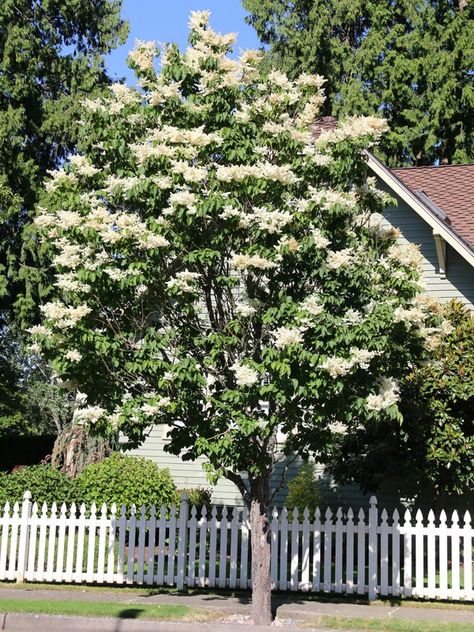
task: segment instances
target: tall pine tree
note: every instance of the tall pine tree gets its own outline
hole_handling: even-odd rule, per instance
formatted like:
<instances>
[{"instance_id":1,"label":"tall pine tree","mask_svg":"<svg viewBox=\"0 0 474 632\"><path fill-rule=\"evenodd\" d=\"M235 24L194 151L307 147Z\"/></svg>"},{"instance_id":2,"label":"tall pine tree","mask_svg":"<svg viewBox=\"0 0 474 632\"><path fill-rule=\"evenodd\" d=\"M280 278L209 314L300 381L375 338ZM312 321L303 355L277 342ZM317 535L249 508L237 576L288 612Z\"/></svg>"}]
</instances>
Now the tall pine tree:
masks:
<instances>
[{"instance_id":1,"label":"tall pine tree","mask_svg":"<svg viewBox=\"0 0 474 632\"><path fill-rule=\"evenodd\" d=\"M249 11L248 22L254 26L262 42L268 45L270 59L293 77L302 71L319 73L327 77L325 114L381 114L388 120L391 130L379 149L380 155L391 165L429 165L437 162L458 163L474 160L474 2L467 0L243 0L244 7Z\"/></svg>"}]
</instances>

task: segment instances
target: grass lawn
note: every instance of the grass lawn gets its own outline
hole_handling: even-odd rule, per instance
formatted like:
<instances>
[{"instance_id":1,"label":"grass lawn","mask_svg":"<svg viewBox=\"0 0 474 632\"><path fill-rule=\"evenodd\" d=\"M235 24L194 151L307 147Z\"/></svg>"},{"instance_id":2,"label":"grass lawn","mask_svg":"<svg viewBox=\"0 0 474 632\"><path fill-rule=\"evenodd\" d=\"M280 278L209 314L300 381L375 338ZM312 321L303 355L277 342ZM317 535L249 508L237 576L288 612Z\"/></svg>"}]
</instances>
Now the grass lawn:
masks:
<instances>
[{"instance_id":1,"label":"grass lawn","mask_svg":"<svg viewBox=\"0 0 474 632\"><path fill-rule=\"evenodd\" d=\"M206 621L214 619L217 614L208 610L192 608L188 606L164 604L149 605L87 601L72 601L65 600L57 601L7 598L9 599L0 599L0 612L13 613L31 613L38 614L84 616L93 617L132 618L139 618L163 620L199 621Z\"/></svg>"},{"instance_id":2,"label":"grass lawn","mask_svg":"<svg viewBox=\"0 0 474 632\"><path fill-rule=\"evenodd\" d=\"M384 619L371 619L339 617L322 616L310 621L305 626L314 626L323 627L329 629L339 630L387 632L472 632L473 626L469 624L459 623L447 623L432 621L412 621L397 619L386 620Z\"/></svg>"}]
</instances>

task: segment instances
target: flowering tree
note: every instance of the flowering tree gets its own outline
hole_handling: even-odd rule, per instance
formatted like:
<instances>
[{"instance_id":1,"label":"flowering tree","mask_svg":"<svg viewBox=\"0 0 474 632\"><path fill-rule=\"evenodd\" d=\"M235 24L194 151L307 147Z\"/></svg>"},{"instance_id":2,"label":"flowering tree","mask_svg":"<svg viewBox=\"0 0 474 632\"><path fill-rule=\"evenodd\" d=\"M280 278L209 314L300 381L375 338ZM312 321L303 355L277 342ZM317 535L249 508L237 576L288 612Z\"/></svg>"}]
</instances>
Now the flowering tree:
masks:
<instances>
[{"instance_id":1,"label":"flowering tree","mask_svg":"<svg viewBox=\"0 0 474 632\"><path fill-rule=\"evenodd\" d=\"M83 149L53 174L36 221L44 252L50 255L56 274L57 298L42 306L45 321L30 331L62 380L77 390L75 420L100 433L124 432L130 446L141 444L151 423L164 423L171 426L169 450L189 460L204 454L210 477L226 477L237 485L250 509L252 534L253 618L257 623L270 620L269 535L270 476L275 465L287 453L323 455L333 433L382 417L399 417L397 379L425 353L426 342L439 333L429 304L420 294L418 249L396 244L396 234L382 230L376 213L386 200L367 177L363 149L378 139L386 124L378 118L352 119L315 139L311 129L323 101L321 76L302 75L294 82L278 71L263 72L257 51L243 52L237 61L228 57L235 35L218 35L208 25L209 12L194 12L190 20L190 48L182 55L174 45L163 50L161 72L154 71L155 44L138 42L129 59L140 80L141 91L116 83L107 97L85 103ZM277 429L287 435L285 447L277 446Z\"/></svg>"}]
</instances>

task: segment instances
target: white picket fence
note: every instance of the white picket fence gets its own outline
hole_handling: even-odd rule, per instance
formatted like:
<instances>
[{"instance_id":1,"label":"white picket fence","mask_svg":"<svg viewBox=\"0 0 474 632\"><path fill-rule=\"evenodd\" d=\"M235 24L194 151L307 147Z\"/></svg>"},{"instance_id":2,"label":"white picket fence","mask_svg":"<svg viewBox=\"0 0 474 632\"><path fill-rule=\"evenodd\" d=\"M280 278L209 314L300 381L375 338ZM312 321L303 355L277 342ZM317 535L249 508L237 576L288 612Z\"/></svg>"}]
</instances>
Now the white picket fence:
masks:
<instances>
[{"instance_id":1,"label":"white picket fence","mask_svg":"<svg viewBox=\"0 0 474 632\"><path fill-rule=\"evenodd\" d=\"M114 504L109 511L104 503L101 509L61 505L59 512L56 505L38 507L27 491L21 506L16 502L12 510L7 503L0 519L0 580L76 583L168 585L179 588L190 587L250 588L251 583L250 570L250 531L248 511L234 508L229 515L227 508L199 512L183 497L180 507L162 508L157 512L155 507L117 511ZM271 522L271 573L273 590L368 594L369 599L389 595L473 601L473 529L469 512L465 512L461 526L456 510L449 519L443 510L437 520L432 510L425 518L419 509L414 516L407 509L402 520L396 509L390 518L385 508L379 515L376 498L372 496L368 512L360 509L356 518L350 509L345 515L340 507L334 515L329 508L322 517L318 509L312 517L306 509L300 518L296 509L290 521L286 509L273 510Z\"/></svg>"}]
</instances>

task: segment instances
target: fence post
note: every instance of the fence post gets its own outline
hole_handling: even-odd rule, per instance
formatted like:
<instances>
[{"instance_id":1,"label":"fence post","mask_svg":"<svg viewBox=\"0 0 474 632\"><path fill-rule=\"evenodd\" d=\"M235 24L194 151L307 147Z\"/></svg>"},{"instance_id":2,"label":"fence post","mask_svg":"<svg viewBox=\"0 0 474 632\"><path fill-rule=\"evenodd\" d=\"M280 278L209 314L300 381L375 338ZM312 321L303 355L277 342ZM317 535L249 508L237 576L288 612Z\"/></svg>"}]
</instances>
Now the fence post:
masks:
<instances>
[{"instance_id":1,"label":"fence post","mask_svg":"<svg viewBox=\"0 0 474 632\"><path fill-rule=\"evenodd\" d=\"M184 587L185 570L187 534L188 514L188 496L184 493L182 493L179 515L178 530L178 557L177 580L177 589L181 591Z\"/></svg>"},{"instance_id":2,"label":"fence post","mask_svg":"<svg viewBox=\"0 0 474 632\"><path fill-rule=\"evenodd\" d=\"M377 591L377 581L378 539L377 533L378 527L378 517L377 500L375 496L371 496L369 502L368 544L368 597L370 601L375 600Z\"/></svg>"},{"instance_id":3,"label":"fence post","mask_svg":"<svg viewBox=\"0 0 474 632\"><path fill-rule=\"evenodd\" d=\"M28 557L29 533L29 525L31 514L31 498L32 496L30 491L25 491L21 508L19 541L18 558L18 563L16 575L16 580L19 584L24 581Z\"/></svg>"}]
</instances>

